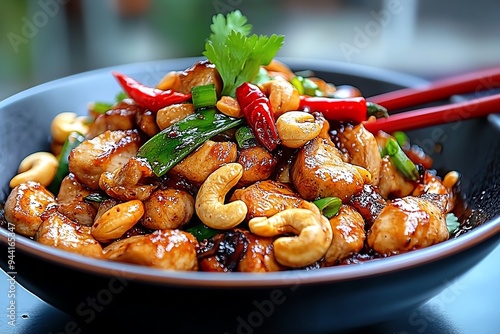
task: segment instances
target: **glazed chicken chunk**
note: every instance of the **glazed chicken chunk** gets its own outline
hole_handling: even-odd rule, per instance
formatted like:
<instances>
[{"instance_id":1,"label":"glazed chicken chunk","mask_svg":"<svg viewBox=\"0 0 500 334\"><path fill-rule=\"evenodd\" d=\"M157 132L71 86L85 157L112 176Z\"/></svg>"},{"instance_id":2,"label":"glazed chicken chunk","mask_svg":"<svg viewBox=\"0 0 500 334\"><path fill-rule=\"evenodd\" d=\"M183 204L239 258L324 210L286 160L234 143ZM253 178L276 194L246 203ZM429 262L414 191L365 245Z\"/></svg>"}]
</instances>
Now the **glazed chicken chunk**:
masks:
<instances>
[{"instance_id":1,"label":"glazed chicken chunk","mask_svg":"<svg viewBox=\"0 0 500 334\"><path fill-rule=\"evenodd\" d=\"M371 178L370 173L364 168L344 162L340 153L331 140L324 138L317 137L308 142L299 150L291 170L291 175L293 183L299 194L306 200L312 200L325 197L339 197L344 203L354 194L360 191L365 183L371 183Z\"/></svg>"},{"instance_id":2,"label":"glazed chicken chunk","mask_svg":"<svg viewBox=\"0 0 500 334\"><path fill-rule=\"evenodd\" d=\"M140 140L139 133L135 130L117 131L107 131L92 139L86 140L70 152L68 161L69 165L69 171L74 174L76 179L85 186L94 189L99 189L99 180L103 172L112 172L119 167L127 163L131 157L135 155L140 146Z\"/></svg>"}]
</instances>

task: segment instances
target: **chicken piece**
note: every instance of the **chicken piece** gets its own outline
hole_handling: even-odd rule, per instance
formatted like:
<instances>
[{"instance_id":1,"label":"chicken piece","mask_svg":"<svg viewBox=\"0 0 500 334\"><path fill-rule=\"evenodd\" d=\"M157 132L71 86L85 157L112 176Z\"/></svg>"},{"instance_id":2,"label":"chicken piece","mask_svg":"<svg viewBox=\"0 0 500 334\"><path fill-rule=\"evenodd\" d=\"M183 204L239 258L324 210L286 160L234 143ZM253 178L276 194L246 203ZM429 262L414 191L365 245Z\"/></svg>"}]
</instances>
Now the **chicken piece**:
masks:
<instances>
[{"instance_id":1,"label":"chicken piece","mask_svg":"<svg viewBox=\"0 0 500 334\"><path fill-rule=\"evenodd\" d=\"M97 258L101 258L103 250L99 242L93 238L90 227L81 225L73 221L59 212L55 208L50 210L46 210L41 217L43 221L38 230L35 236L35 240L45 245L61 249L86 256Z\"/></svg>"},{"instance_id":2,"label":"chicken piece","mask_svg":"<svg viewBox=\"0 0 500 334\"><path fill-rule=\"evenodd\" d=\"M361 192L351 197L349 204L355 208L361 215L369 226L371 226L387 203L387 200L382 197L378 191L377 188L370 184L365 184Z\"/></svg>"},{"instance_id":3,"label":"chicken piece","mask_svg":"<svg viewBox=\"0 0 500 334\"><path fill-rule=\"evenodd\" d=\"M387 156L381 159L380 179L378 186L379 192L385 199L396 198L407 196L411 194L415 187L415 183L405 178L401 172L397 168L390 160Z\"/></svg>"},{"instance_id":4,"label":"chicken piece","mask_svg":"<svg viewBox=\"0 0 500 334\"><path fill-rule=\"evenodd\" d=\"M181 161L170 170L169 173L178 175L182 177L197 186L200 186L206 179L209 175L223 165L228 163L235 162L237 158L237 148L235 143L229 141L225 142L217 142L209 140L204 143L204 144Z\"/></svg>"},{"instance_id":5,"label":"chicken piece","mask_svg":"<svg viewBox=\"0 0 500 334\"><path fill-rule=\"evenodd\" d=\"M342 149L345 149L348 153L350 163L365 168L370 172L372 180L372 184L376 186L379 182L381 163L381 158L377 142L373 134L366 130L362 124L351 127L345 127L343 131L340 131L337 135Z\"/></svg>"},{"instance_id":6,"label":"chicken piece","mask_svg":"<svg viewBox=\"0 0 500 334\"><path fill-rule=\"evenodd\" d=\"M40 215L48 208L57 204L54 195L39 183L32 181L28 181L13 188L8 197L5 203L4 211L4 215L7 222L14 225L15 229L15 232L28 237L33 237L37 231L42 222Z\"/></svg>"},{"instance_id":7,"label":"chicken piece","mask_svg":"<svg viewBox=\"0 0 500 334\"><path fill-rule=\"evenodd\" d=\"M306 200L313 200L325 197L339 197L345 204L352 195L358 193L362 188L365 183L371 183L371 178L370 173L362 167L354 165L344 162L340 153L331 140L324 138L317 137L306 143L298 152L292 167L291 172L292 181L299 194Z\"/></svg>"},{"instance_id":8,"label":"chicken piece","mask_svg":"<svg viewBox=\"0 0 500 334\"><path fill-rule=\"evenodd\" d=\"M291 208L307 208L308 203L303 199L287 184L282 183L270 180L265 180L263 181L259 181L248 187L240 189L236 189L230 198L230 202L238 200L242 200L246 205L248 210L246 219L249 220L255 217L270 217L281 211Z\"/></svg>"},{"instance_id":9,"label":"chicken piece","mask_svg":"<svg viewBox=\"0 0 500 334\"><path fill-rule=\"evenodd\" d=\"M71 151L68 161L69 168L69 172L73 173L78 181L84 185L92 189L99 189L99 178L103 172L111 172L127 163L131 157L135 155L141 143L140 137L137 130L118 130L114 131L107 131L92 139L86 140Z\"/></svg>"},{"instance_id":10,"label":"chicken piece","mask_svg":"<svg viewBox=\"0 0 500 334\"><path fill-rule=\"evenodd\" d=\"M161 269L172 270L194 271L198 270L197 249L199 245L195 237L190 233L175 229L167 229L163 230L157 230L150 234L146 235L139 235L113 242L104 248L104 258L111 260L153 267Z\"/></svg>"},{"instance_id":11,"label":"chicken piece","mask_svg":"<svg viewBox=\"0 0 500 334\"><path fill-rule=\"evenodd\" d=\"M287 268L277 262L274 256L273 245L274 238L257 236L248 231L243 231L248 240L248 245L246 250L238 264L237 269L238 272L273 272L283 270Z\"/></svg>"},{"instance_id":12,"label":"chicken piece","mask_svg":"<svg viewBox=\"0 0 500 334\"><path fill-rule=\"evenodd\" d=\"M324 261L327 266L331 266L337 264L351 255L357 253L363 249L366 236L365 229L365 223L362 215L349 205L342 205L337 215L329 219L332 228L333 236L332 244L325 255Z\"/></svg>"},{"instance_id":13,"label":"chicken piece","mask_svg":"<svg viewBox=\"0 0 500 334\"><path fill-rule=\"evenodd\" d=\"M445 214L436 204L424 198L412 196L405 197L396 199L387 204L380 213L368 232L367 239L368 246L378 253L384 255L390 255L402 253L436 244L449 239L449 233L447 228Z\"/></svg>"},{"instance_id":14,"label":"chicken piece","mask_svg":"<svg viewBox=\"0 0 500 334\"><path fill-rule=\"evenodd\" d=\"M151 111L147 109L142 109L137 112L135 116L135 120L137 127L147 135L151 137L160 132L160 128L156 122L157 113Z\"/></svg>"},{"instance_id":15,"label":"chicken piece","mask_svg":"<svg viewBox=\"0 0 500 334\"><path fill-rule=\"evenodd\" d=\"M446 213L451 212L455 205L456 197L455 199L455 194L452 189L445 187L441 179L430 171L426 170L423 177L422 182L417 185L413 191L412 196L421 196L440 195L438 196L434 196L434 200L439 202L440 207L444 209Z\"/></svg>"},{"instance_id":16,"label":"chicken piece","mask_svg":"<svg viewBox=\"0 0 500 334\"><path fill-rule=\"evenodd\" d=\"M197 62L191 67L183 71L173 71L168 73L156 87L163 90L171 89L186 94L191 93L191 89L196 86L203 85L214 84L216 89L217 95L219 96L222 89L222 80L215 66L207 60L202 60Z\"/></svg>"},{"instance_id":17,"label":"chicken piece","mask_svg":"<svg viewBox=\"0 0 500 334\"><path fill-rule=\"evenodd\" d=\"M132 156L127 163L113 171L104 171L99 178L99 187L111 197L113 197L123 201L127 201L136 199L141 200L148 198L158 185L158 181L154 175L150 165L145 161Z\"/></svg>"},{"instance_id":18,"label":"chicken piece","mask_svg":"<svg viewBox=\"0 0 500 334\"><path fill-rule=\"evenodd\" d=\"M237 162L243 166L243 174L241 178L238 182L237 187L247 186L258 181L269 179L272 174L273 173L278 161L274 155L266 149L260 146L254 146L248 148L240 149Z\"/></svg>"},{"instance_id":19,"label":"chicken piece","mask_svg":"<svg viewBox=\"0 0 500 334\"><path fill-rule=\"evenodd\" d=\"M86 226L90 226L92 225L97 212L98 205L85 201L84 198L94 192L84 187L75 179L74 174L70 173L62 180L58 195L57 194L58 211L75 222Z\"/></svg>"},{"instance_id":20,"label":"chicken piece","mask_svg":"<svg viewBox=\"0 0 500 334\"><path fill-rule=\"evenodd\" d=\"M126 99L120 102L119 102L103 114L99 114L95 119L86 135L86 139L91 139L109 130L111 131L118 130L130 130L135 128L135 118L140 108L134 104L132 100Z\"/></svg>"},{"instance_id":21,"label":"chicken piece","mask_svg":"<svg viewBox=\"0 0 500 334\"><path fill-rule=\"evenodd\" d=\"M152 193L144 202L145 213L141 221L142 225L150 229L172 229L181 228L190 221L194 213L194 205L195 199L190 193L184 190L168 188L166 189L159 189Z\"/></svg>"}]
</instances>

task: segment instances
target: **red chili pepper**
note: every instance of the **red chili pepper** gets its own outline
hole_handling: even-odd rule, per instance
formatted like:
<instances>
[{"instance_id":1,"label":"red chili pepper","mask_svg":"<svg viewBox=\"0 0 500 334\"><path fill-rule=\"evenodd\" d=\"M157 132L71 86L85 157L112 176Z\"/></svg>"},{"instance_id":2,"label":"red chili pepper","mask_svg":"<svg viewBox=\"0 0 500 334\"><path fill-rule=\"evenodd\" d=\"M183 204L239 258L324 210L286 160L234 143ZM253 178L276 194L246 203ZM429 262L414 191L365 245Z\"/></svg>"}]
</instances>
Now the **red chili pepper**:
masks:
<instances>
[{"instance_id":1,"label":"red chili pepper","mask_svg":"<svg viewBox=\"0 0 500 334\"><path fill-rule=\"evenodd\" d=\"M300 100L299 109L310 112L315 112L313 111L321 112L327 120L334 121L349 121L359 123L367 119L367 105L364 97L343 98L313 97L301 95Z\"/></svg>"},{"instance_id":2,"label":"red chili pepper","mask_svg":"<svg viewBox=\"0 0 500 334\"><path fill-rule=\"evenodd\" d=\"M252 129L256 138L264 147L270 151L273 151L280 143L273 113L272 112L269 100L265 94L255 85L250 83L245 82L236 89L236 97L242 112L249 125Z\"/></svg>"},{"instance_id":3,"label":"red chili pepper","mask_svg":"<svg viewBox=\"0 0 500 334\"><path fill-rule=\"evenodd\" d=\"M172 104L184 102L191 99L191 94L185 94L170 90L163 90L147 86L144 85L132 78L115 71L112 74L118 81L127 95L137 103L137 105L155 112L164 107Z\"/></svg>"}]
</instances>

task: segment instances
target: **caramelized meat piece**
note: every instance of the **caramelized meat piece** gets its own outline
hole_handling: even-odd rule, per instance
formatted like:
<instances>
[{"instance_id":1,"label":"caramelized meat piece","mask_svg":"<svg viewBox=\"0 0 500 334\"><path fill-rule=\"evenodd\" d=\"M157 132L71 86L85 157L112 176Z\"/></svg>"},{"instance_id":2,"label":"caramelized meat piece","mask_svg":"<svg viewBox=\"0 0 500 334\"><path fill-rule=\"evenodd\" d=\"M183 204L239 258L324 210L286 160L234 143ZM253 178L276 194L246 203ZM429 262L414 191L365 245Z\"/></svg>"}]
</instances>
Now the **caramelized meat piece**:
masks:
<instances>
[{"instance_id":1,"label":"caramelized meat piece","mask_svg":"<svg viewBox=\"0 0 500 334\"><path fill-rule=\"evenodd\" d=\"M109 130L111 131L118 130L130 130L135 128L135 118L140 109L139 107L134 104L132 100L126 99L115 105L109 110L103 114L98 115L92 124L86 136L87 139L91 139Z\"/></svg>"},{"instance_id":2,"label":"caramelized meat piece","mask_svg":"<svg viewBox=\"0 0 500 334\"><path fill-rule=\"evenodd\" d=\"M75 179L74 174L70 173L65 177L61 183L60 189L57 197L58 207L58 211L72 220L82 225L88 226L92 225L97 212L97 205L83 200L87 196L94 192L83 186Z\"/></svg>"},{"instance_id":3,"label":"caramelized meat piece","mask_svg":"<svg viewBox=\"0 0 500 334\"><path fill-rule=\"evenodd\" d=\"M200 243L200 247L198 251L198 256L200 267L203 271L231 272L235 271L240 261L248 249L249 241L246 235L240 231L227 231L229 232L217 234L211 238L207 239Z\"/></svg>"},{"instance_id":4,"label":"caramelized meat piece","mask_svg":"<svg viewBox=\"0 0 500 334\"><path fill-rule=\"evenodd\" d=\"M94 189L99 189L99 179L102 173L115 171L119 167L125 165L136 153L141 143L139 135L136 130L117 131L107 131L92 139L86 140L72 150L69 156L68 163L69 171L74 174L76 179L85 186Z\"/></svg>"},{"instance_id":5,"label":"caramelized meat piece","mask_svg":"<svg viewBox=\"0 0 500 334\"><path fill-rule=\"evenodd\" d=\"M292 167L291 173L293 184L301 196L307 200L313 200L325 197L338 197L345 203L354 194L359 192L365 183L370 183L371 177L368 171L361 167L344 162L338 150L331 141L332 140L317 137L304 145L299 151Z\"/></svg>"},{"instance_id":6,"label":"caramelized meat piece","mask_svg":"<svg viewBox=\"0 0 500 334\"><path fill-rule=\"evenodd\" d=\"M243 166L243 174L236 187L247 186L255 182L268 179L273 173L277 163L277 158L270 152L266 149L260 146L252 146L254 147L245 148L240 150L237 162Z\"/></svg>"}]
</instances>

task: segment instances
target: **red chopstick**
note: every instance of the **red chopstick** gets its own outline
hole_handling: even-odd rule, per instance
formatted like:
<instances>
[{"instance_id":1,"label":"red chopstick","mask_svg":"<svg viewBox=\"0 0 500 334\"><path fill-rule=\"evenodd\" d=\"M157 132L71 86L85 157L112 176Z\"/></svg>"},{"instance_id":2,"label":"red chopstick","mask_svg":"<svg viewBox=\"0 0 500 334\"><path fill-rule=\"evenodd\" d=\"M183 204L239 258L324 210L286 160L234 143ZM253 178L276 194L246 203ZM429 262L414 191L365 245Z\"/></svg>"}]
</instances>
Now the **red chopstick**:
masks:
<instances>
[{"instance_id":1,"label":"red chopstick","mask_svg":"<svg viewBox=\"0 0 500 334\"><path fill-rule=\"evenodd\" d=\"M500 112L500 94L495 94L462 102L407 111L391 115L387 118L380 118L373 122L366 122L362 125L369 131L375 134L380 130L390 133L396 131L403 131L430 126L453 122L457 122L466 119L484 117L492 113L496 113Z\"/></svg>"},{"instance_id":2,"label":"red chopstick","mask_svg":"<svg viewBox=\"0 0 500 334\"><path fill-rule=\"evenodd\" d=\"M489 90L495 88L500 87L500 66L495 68L485 69L459 75L436 81L421 87L411 88L407 88L367 98L370 101L384 106L389 112L430 102L446 99L453 95L457 94L476 93L480 91Z\"/></svg>"}]
</instances>

